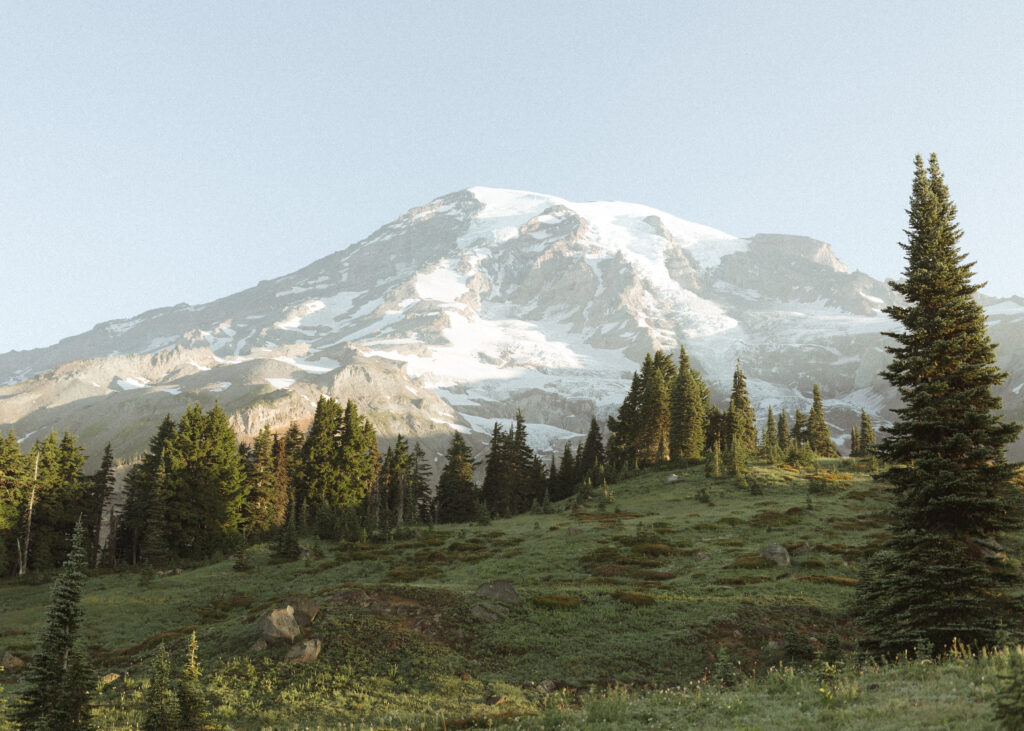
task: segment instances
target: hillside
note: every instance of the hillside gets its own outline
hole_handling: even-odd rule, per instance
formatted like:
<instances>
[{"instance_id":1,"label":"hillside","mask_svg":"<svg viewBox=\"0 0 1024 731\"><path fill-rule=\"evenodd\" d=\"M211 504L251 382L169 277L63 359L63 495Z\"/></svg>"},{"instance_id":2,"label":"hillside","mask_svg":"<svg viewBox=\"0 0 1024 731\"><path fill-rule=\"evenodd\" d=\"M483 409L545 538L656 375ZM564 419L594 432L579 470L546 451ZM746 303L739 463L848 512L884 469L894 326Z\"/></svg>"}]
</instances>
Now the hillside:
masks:
<instances>
[{"instance_id":1,"label":"hillside","mask_svg":"<svg viewBox=\"0 0 1024 731\"><path fill-rule=\"evenodd\" d=\"M548 727L828 727L860 728L990 727L995 659L966 659L937 666L907 663L893 667L854 667L847 612L861 558L883 538L887 488L851 461L836 461L812 470L754 468L751 478L763 494L738 489L731 480L707 480L702 469L648 472L614 486L610 502L593 497L580 510L557 504L553 513L524 515L487 524L416 529L390 543L348 544L302 539L309 549L306 560L282 563L271 560L268 545L250 551L251 572L234 571L229 559L140 583L138 573L96 574L87 583L83 637L99 673L119 673L98 695L100 727L125 728L140 721L141 695L155 648L162 639L179 652L189 631L196 629L215 721L233 728L353 725L362 728L457 728L503 721L523 728ZM322 640L322 653L313 664L282 664L283 648L253 650L257 618L277 601L295 595L313 597L322 609L307 632ZM0 583L0 652L28 655L41 626L49 587L7 581ZM509 580L522 602L506 606L474 595L481 583ZM788 547L792 564L782 568L760 558L761 549L774 543ZM848 666L825 677L815 655L843 651ZM0 708L19 692L18 673L4 672ZM1021 535L1007 549L1019 552Z\"/></svg>"},{"instance_id":2,"label":"hillside","mask_svg":"<svg viewBox=\"0 0 1024 731\"><path fill-rule=\"evenodd\" d=\"M601 420L616 409L645 353L658 348L674 353L682 342L720 401L727 393L736 359L741 357L757 409L808 410L812 383L820 384L831 429L840 446L863 407L877 425L887 422L894 392L877 376L885 364L883 331L892 325L879 309L896 300L887 285L859 272L850 272L827 243L803 236L762 234L743 239L643 205L617 202L578 203L539 193L478 187L455 192L409 211L362 240L286 275L209 303L168 307L105 323L46 348L0 354L0 429L12 428L31 442L54 428L79 434L94 461L108 441L120 458L139 454L165 413L177 418L190 403L221 404L239 435L250 439L266 424L278 429L309 420L320 394L356 401L382 436L413 435L435 452L454 428L479 449L496 419L509 419L521 407L536 449L550 453L585 432L593 413ZM1024 370L1023 305L1015 298L986 301L992 337L1001 344L1000 365L1012 375L1000 391L1011 415L1020 415Z\"/></svg>"}]
</instances>

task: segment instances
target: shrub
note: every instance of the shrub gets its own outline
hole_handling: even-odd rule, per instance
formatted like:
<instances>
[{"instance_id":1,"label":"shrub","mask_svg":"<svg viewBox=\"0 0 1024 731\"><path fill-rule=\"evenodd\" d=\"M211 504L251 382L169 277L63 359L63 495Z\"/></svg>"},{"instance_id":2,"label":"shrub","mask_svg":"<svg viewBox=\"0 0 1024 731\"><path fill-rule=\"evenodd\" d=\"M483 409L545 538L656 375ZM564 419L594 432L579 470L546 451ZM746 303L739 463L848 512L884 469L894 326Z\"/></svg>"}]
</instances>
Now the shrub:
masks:
<instances>
[{"instance_id":1,"label":"shrub","mask_svg":"<svg viewBox=\"0 0 1024 731\"><path fill-rule=\"evenodd\" d=\"M611 594L613 598L636 607L650 606L657 602L657 598L652 595L638 592L628 591L617 591Z\"/></svg>"},{"instance_id":2,"label":"shrub","mask_svg":"<svg viewBox=\"0 0 1024 731\"><path fill-rule=\"evenodd\" d=\"M575 609L580 606L581 600L576 597L565 595L542 595L533 597L532 602L534 605L540 608L556 610L557 609Z\"/></svg>"}]
</instances>

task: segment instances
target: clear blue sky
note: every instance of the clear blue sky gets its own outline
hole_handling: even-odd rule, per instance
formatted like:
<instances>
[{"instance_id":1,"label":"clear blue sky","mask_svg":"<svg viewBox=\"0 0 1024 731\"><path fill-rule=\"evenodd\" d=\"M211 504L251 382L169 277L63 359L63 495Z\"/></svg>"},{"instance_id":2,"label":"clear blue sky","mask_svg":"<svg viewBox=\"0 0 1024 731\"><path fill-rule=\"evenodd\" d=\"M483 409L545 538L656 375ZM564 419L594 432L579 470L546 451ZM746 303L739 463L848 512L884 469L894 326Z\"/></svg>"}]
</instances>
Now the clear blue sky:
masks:
<instances>
[{"instance_id":1,"label":"clear blue sky","mask_svg":"<svg viewBox=\"0 0 1024 731\"><path fill-rule=\"evenodd\" d=\"M360 239L409 208L471 184L520 188L581 200L614 199L645 203L737 235L779 231L828 240L846 263L881 278L898 275L913 156L937 151L966 233L964 241L992 295L1023 294L1024 186L1024 3L1018 2L489 2L125 2L2 3L0 13L0 351L47 345L99 322L182 301L201 303L285 273Z\"/></svg>"}]
</instances>

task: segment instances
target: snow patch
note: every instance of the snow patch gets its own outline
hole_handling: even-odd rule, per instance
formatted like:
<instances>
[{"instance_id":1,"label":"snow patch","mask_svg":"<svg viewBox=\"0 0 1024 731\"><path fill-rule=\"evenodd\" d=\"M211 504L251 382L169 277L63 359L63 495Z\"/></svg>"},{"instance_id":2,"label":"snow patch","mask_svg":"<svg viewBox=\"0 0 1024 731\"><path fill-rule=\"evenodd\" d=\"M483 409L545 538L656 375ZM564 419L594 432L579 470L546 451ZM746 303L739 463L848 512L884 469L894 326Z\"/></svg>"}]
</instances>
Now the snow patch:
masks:
<instances>
[{"instance_id":1,"label":"snow patch","mask_svg":"<svg viewBox=\"0 0 1024 731\"><path fill-rule=\"evenodd\" d=\"M266 382L276 389L286 389L295 384L295 379L281 378L265 378Z\"/></svg>"}]
</instances>

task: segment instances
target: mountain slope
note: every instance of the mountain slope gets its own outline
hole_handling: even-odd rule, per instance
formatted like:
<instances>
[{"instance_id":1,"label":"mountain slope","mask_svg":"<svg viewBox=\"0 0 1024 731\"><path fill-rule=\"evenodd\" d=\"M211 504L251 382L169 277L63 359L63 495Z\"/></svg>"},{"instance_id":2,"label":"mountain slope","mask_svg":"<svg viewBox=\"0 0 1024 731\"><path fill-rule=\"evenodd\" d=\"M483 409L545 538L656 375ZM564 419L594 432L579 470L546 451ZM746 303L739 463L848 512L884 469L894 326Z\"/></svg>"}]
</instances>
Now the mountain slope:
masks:
<instances>
[{"instance_id":1,"label":"mountain slope","mask_svg":"<svg viewBox=\"0 0 1024 731\"><path fill-rule=\"evenodd\" d=\"M94 455L110 440L123 456L140 451L163 413L180 413L189 402L219 400L243 435L309 418L320 393L357 400L385 435L404 433L439 442L454 428L483 438L496 418L511 418L522 407L536 448L548 450L585 431L592 412L603 418L618 405L643 354L655 348L675 350L682 341L720 399L726 396L736 358L741 357L755 403L789 411L808 408L812 382L821 384L830 421L838 435L847 431L862 406L877 420L884 418L893 394L877 376L887 360L879 333L891 325L879 309L894 300L887 286L861 273L850 273L825 243L804 237L761 234L745 240L641 205L611 202L581 203L520 191L470 187L415 208L358 243L289 274L216 301L196 306L181 304L106 323L47 348L0 354L0 424L26 434L64 427L80 433ZM1019 324L1024 321L1024 305L1017 299L991 302L994 338L1003 335L1005 368L1020 361ZM1020 392L1020 378L1008 384L1008 396Z\"/></svg>"}]
</instances>

